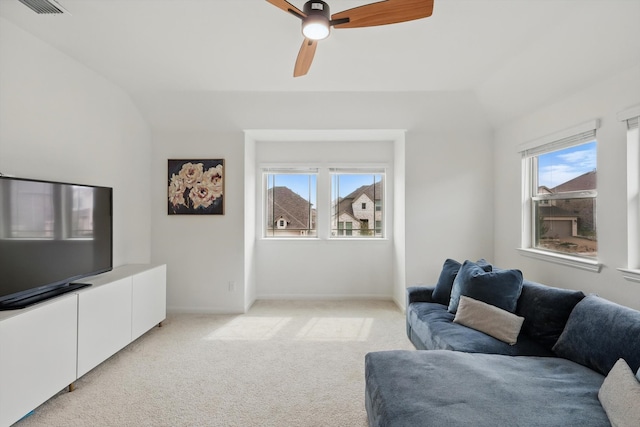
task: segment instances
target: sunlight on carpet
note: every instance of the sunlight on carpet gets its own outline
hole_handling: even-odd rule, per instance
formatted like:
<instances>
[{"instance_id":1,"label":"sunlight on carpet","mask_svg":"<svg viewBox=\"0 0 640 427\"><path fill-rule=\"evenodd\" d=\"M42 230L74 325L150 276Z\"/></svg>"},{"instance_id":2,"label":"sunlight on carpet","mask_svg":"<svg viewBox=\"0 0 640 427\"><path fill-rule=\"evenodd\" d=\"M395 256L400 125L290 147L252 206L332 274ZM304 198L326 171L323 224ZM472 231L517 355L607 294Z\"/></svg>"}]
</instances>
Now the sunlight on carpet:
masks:
<instances>
[{"instance_id":1,"label":"sunlight on carpet","mask_svg":"<svg viewBox=\"0 0 640 427\"><path fill-rule=\"evenodd\" d=\"M274 337L291 319L290 317L261 317L241 316L233 320L205 337L204 340L247 340L251 341L264 340L268 340Z\"/></svg>"},{"instance_id":2,"label":"sunlight on carpet","mask_svg":"<svg viewBox=\"0 0 640 427\"><path fill-rule=\"evenodd\" d=\"M365 341L368 339L373 322L373 318L320 318L316 317L311 319L300 331L296 336L296 340L309 341L334 341L338 342L353 341Z\"/></svg>"}]
</instances>

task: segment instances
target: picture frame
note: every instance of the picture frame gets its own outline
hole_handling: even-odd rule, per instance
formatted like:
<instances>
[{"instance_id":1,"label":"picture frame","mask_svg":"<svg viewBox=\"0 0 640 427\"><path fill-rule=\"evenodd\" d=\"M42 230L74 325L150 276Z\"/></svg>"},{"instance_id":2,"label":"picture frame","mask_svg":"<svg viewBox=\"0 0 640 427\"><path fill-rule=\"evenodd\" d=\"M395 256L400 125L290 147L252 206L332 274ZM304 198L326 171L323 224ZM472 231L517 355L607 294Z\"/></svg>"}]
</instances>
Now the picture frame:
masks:
<instances>
[{"instance_id":1,"label":"picture frame","mask_svg":"<svg viewBox=\"0 0 640 427\"><path fill-rule=\"evenodd\" d=\"M168 159L168 215L224 215L224 159Z\"/></svg>"}]
</instances>

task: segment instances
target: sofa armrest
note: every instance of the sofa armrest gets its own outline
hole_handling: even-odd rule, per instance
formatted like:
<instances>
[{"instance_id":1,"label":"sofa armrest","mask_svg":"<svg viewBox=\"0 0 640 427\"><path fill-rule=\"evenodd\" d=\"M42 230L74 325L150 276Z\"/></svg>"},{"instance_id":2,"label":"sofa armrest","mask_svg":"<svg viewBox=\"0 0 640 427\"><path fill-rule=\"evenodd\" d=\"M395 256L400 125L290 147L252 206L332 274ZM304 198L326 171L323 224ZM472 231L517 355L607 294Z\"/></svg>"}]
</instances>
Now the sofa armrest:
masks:
<instances>
[{"instance_id":1,"label":"sofa armrest","mask_svg":"<svg viewBox=\"0 0 640 427\"><path fill-rule=\"evenodd\" d=\"M416 286L407 288L407 308L411 303L418 302L428 302L430 303L435 302L432 298L432 294L435 286Z\"/></svg>"}]
</instances>

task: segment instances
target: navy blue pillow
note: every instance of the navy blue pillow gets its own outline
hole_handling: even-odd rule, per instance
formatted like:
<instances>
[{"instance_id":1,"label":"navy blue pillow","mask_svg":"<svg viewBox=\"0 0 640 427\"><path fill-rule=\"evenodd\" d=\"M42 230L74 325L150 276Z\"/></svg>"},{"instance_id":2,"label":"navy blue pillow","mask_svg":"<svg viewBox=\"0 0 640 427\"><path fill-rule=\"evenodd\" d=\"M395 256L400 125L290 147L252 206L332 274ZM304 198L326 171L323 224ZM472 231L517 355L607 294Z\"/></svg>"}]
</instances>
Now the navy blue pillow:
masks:
<instances>
[{"instance_id":1,"label":"navy blue pillow","mask_svg":"<svg viewBox=\"0 0 640 427\"><path fill-rule=\"evenodd\" d=\"M619 305L594 295L589 295L577 304L569 317L565 328L553 349L557 355L588 367L606 376L618 359L623 358L634 372L640 367L640 311Z\"/></svg>"},{"instance_id":2,"label":"navy blue pillow","mask_svg":"<svg viewBox=\"0 0 640 427\"><path fill-rule=\"evenodd\" d=\"M571 313L574 308L585 296L582 291L571 290L552 287L530 281L524 280L521 294L518 300L516 315L525 318L521 331L550 350L554 346L564 329Z\"/></svg>"},{"instance_id":3,"label":"navy blue pillow","mask_svg":"<svg viewBox=\"0 0 640 427\"><path fill-rule=\"evenodd\" d=\"M518 299L521 293L523 284L523 276L521 270L498 270L486 272L477 264L467 260L463 264L456 277L453 285L448 310L451 313L456 313L458 307L460 296L464 295L497 307L512 313L516 310Z\"/></svg>"},{"instance_id":4,"label":"navy blue pillow","mask_svg":"<svg viewBox=\"0 0 640 427\"><path fill-rule=\"evenodd\" d=\"M450 300L453 284L457 274L462 265L462 264L455 260L451 259L446 259L439 277L438 281L432 294L433 301L444 305L448 305ZM485 259L481 259L476 262L486 271L492 271L492 266Z\"/></svg>"}]
</instances>

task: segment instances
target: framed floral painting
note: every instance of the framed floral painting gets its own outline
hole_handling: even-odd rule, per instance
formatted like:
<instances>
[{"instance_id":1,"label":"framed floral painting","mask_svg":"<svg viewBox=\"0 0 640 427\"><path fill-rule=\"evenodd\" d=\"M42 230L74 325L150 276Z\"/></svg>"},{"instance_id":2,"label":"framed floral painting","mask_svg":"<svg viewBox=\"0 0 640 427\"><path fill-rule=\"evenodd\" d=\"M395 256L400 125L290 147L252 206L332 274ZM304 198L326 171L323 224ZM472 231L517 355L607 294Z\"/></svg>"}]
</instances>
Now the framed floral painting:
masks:
<instances>
[{"instance_id":1,"label":"framed floral painting","mask_svg":"<svg viewBox=\"0 0 640 427\"><path fill-rule=\"evenodd\" d=\"M220 215L224 214L224 159L194 160L176 160L168 159L168 214Z\"/></svg>"}]
</instances>

